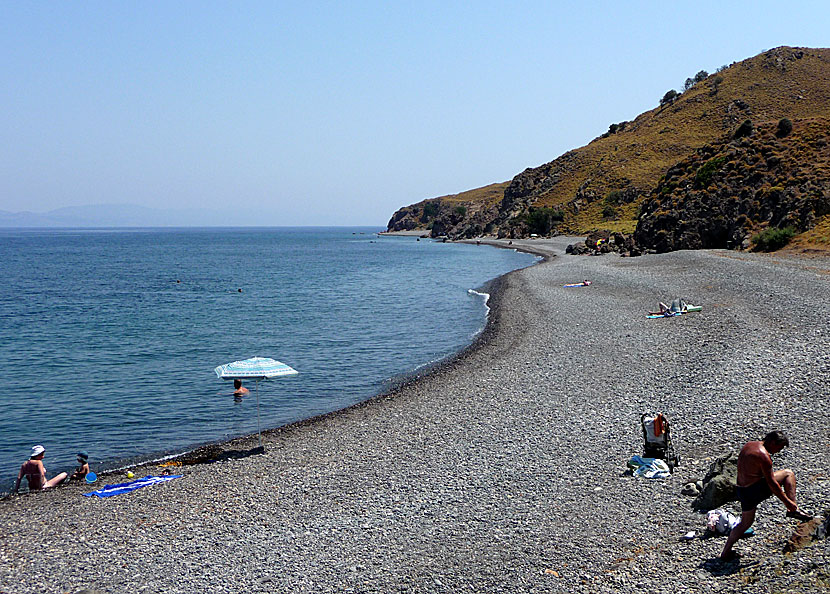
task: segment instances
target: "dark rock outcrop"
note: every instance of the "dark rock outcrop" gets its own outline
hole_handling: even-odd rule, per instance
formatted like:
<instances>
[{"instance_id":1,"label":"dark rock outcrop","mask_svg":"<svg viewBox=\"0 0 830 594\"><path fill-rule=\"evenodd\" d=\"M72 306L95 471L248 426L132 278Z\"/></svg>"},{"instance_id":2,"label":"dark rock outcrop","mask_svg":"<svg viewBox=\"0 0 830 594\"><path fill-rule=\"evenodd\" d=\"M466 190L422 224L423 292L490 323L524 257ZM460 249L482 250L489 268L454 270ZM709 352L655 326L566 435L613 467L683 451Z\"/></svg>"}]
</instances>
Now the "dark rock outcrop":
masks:
<instances>
[{"instance_id":1,"label":"dark rock outcrop","mask_svg":"<svg viewBox=\"0 0 830 594\"><path fill-rule=\"evenodd\" d=\"M569 245L566 249L566 254L577 255L598 255L610 253L616 253L626 256L637 256L641 255L641 251L636 245L632 236L617 232L611 232L607 230L598 230L590 233L583 243Z\"/></svg>"}]
</instances>

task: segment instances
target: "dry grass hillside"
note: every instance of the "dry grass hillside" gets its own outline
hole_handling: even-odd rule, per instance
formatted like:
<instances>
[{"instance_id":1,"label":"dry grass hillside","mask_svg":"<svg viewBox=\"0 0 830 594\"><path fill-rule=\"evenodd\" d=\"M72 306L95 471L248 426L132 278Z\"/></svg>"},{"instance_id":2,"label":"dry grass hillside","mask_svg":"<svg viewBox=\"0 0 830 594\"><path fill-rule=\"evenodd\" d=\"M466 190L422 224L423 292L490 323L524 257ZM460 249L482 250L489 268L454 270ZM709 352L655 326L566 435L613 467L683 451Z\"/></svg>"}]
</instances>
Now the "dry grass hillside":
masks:
<instances>
[{"instance_id":1,"label":"dry grass hillside","mask_svg":"<svg viewBox=\"0 0 830 594\"><path fill-rule=\"evenodd\" d=\"M440 197L436 199L445 201L452 204L466 204L472 202L481 203L488 207L495 206L502 200L505 188L508 186L509 182L501 182L492 184L479 188L455 194Z\"/></svg>"},{"instance_id":2,"label":"dry grass hillside","mask_svg":"<svg viewBox=\"0 0 830 594\"><path fill-rule=\"evenodd\" d=\"M640 247L663 252L679 249L736 248L777 249L794 234L816 231L816 224L830 213L830 119L812 118L793 121L785 119L757 126L742 125L737 133L724 136L720 142L705 145L692 155L669 168L643 206L634 238Z\"/></svg>"},{"instance_id":3,"label":"dry grass hillside","mask_svg":"<svg viewBox=\"0 0 830 594\"><path fill-rule=\"evenodd\" d=\"M641 114L620 132L602 137L575 151L579 158L567 160L566 172L555 185L533 194L533 204L538 206L569 205L566 220L574 230L584 231L597 226L609 227L601 215L612 192L628 190L636 203L651 191L668 168L700 147L735 129L747 118L757 124L776 122L782 118L798 119L830 116L830 49L775 48L756 57L735 64L695 85L672 102ZM631 231L636 223L636 208L622 208L617 226ZM558 160L541 167L555 169Z\"/></svg>"},{"instance_id":4,"label":"dry grass hillside","mask_svg":"<svg viewBox=\"0 0 830 594\"><path fill-rule=\"evenodd\" d=\"M560 230L583 233L599 228L632 233L636 225L640 203L649 195L669 168L708 143L717 141L749 118L756 125L776 122L780 119L830 118L830 49L779 47L732 65L701 80L674 99L640 115L634 121L616 123L604 134L585 146L571 151L542 166L525 170L506 184L496 184L454 196L434 199L448 205L453 200L465 202L468 211L476 215L476 220L455 220L438 226L451 235L461 236L487 232L519 237L529 231L524 222L530 210L550 207L562 213L565 218ZM428 228L432 225L432 217L420 216L416 226ZM504 192L500 201L494 197L498 192ZM480 207L469 206L481 199Z\"/></svg>"}]
</instances>

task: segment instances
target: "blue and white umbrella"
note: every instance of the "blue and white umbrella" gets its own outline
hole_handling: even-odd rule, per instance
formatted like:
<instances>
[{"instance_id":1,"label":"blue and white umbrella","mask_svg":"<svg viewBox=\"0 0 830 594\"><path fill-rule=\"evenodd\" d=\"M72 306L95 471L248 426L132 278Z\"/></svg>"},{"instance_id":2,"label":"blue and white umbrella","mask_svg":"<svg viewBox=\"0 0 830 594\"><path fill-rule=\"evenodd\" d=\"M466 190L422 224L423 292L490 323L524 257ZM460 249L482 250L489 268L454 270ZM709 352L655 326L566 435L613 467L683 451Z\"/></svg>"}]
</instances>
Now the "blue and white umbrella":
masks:
<instances>
[{"instance_id":1,"label":"blue and white umbrella","mask_svg":"<svg viewBox=\"0 0 830 594\"><path fill-rule=\"evenodd\" d=\"M239 379L252 379L256 381L257 417L257 423L260 448L262 445L260 423L258 388L259 381L279 377L295 375L299 372L285 364L270 358L254 357L241 361L237 361L216 367L215 372L220 379L232 380Z\"/></svg>"}]
</instances>

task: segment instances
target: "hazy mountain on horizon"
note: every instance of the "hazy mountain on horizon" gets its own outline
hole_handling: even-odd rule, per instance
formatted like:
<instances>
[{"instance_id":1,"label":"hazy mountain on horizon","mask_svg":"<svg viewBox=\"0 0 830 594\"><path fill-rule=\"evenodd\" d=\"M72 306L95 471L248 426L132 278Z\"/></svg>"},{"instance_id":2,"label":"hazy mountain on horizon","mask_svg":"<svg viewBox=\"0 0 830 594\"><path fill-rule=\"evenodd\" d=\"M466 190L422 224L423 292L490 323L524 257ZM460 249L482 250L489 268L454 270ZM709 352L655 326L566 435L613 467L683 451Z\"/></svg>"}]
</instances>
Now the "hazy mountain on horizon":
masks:
<instances>
[{"instance_id":1,"label":"hazy mountain on horizon","mask_svg":"<svg viewBox=\"0 0 830 594\"><path fill-rule=\"evenodd\" d=\"M0 210L0 227L6 228L15 227L174 227L201 226L232 226L249 224L250 218L247 213L231 214L227 215L219 211L202 209L195 210L173 209L160 209L131 204L101 204L64 207L41 213L27 211L13 212Z\"/></svg>"}]
</instances>

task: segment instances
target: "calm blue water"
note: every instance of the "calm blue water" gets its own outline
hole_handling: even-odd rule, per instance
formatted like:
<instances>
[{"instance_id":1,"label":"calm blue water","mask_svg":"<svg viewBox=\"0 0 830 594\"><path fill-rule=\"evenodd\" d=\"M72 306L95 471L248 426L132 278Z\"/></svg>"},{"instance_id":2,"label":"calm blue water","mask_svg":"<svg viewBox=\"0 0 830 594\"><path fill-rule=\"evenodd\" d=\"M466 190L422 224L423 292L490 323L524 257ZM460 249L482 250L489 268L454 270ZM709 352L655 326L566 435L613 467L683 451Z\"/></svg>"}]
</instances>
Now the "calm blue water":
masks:
<instances>
[{"instance_id":1,"label":"calm blue water","mask_svg":"<svg viewBox=\"0 0 830 594\"><path fill-rule=\"evenodd\" d=\"M298 369L300 375L259 384L262 427L273 427L350 405L384 391L392 378L449 355L468 345L485 323L486 307L482 297L468 292L498 275L534 263L533 256L489 247L373 235L377 229L278 228L274 229L104 230L0 230L0 261L4 276L0 289L0 386L0 490L7 490L34 443L45 445L47 476L73 467L75 451L86 449L95 470L256 431L256 402L253 396L234 402L231 384L217 379L213 370L216 365L253 356L273 357Z\"/></svg>"}]
</instances>

